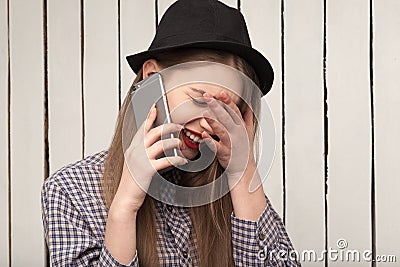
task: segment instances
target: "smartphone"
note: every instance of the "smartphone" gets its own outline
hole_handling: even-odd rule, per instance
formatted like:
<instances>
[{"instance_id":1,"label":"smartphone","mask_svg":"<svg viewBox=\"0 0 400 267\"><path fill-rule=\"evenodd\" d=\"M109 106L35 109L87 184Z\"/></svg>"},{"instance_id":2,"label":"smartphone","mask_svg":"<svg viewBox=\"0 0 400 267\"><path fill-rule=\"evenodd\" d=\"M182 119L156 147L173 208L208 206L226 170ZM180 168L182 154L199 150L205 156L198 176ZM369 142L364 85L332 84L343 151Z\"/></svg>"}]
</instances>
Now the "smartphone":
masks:
<instances>
[{"instance_id":1,"label":"smartphone","mask_svg":"<svg viewBox=\"0 0 400 267\"><path fill-rule=\"evenodd\" d=\"M171 117L169 111L165 88L164 87L162 77L160 73L154 73L145 79L139 82L134 86L134 90L131 94L131 101L133 108L135 120L137 127L140 127L147 117L151 107L155 102L157 109L157 116L152 128L163 124L172 122ZM167 156L179 156L178 152L176 148L168 150L166 150L164 154ZM172 133L167 136L163 136L162 139L171 138L178 138L179 133Z\"/></svg>"}]
</instances>

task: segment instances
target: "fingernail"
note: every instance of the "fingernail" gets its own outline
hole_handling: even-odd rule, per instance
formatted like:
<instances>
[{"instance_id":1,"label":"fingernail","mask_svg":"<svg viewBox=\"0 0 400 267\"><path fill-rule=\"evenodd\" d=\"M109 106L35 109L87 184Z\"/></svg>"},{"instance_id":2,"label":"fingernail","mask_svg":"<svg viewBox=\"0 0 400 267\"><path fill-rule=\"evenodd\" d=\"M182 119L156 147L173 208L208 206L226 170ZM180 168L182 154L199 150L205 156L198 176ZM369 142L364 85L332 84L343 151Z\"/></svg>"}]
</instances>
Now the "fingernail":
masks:
<instances>
[{"instance_id":1,"label":"fingernail","mask_svg":"<svg viewBox=\"0 0 400 267\"><path fill-rule=\"evenodd\" d=\"M207 93L205 93L203 94L204 100L204 101L209 102L213 99L212 96Z\"/></svg>"}]
</instances>

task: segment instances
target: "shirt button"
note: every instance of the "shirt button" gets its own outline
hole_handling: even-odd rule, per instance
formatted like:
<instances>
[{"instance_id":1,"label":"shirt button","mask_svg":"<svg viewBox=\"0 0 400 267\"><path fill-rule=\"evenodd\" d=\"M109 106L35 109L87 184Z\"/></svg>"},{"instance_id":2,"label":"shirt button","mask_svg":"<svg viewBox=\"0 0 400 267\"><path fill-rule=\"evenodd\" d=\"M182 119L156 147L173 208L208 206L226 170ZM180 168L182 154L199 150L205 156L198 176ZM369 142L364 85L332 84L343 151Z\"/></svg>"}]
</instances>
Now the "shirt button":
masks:
<instances>
[{"instance_id":1,"label":"shirt button","mask_svg":"<svg viewBox=\"0 0 400 267\"><path fill-rule=\"evenodd\" d=\"M260 232L258 236L259 237L259 241L260 239L261 241L265 239L266 237L265 233L264 232Z\"/></svg>"},{"instance_id":2,"label":"shirt button","mask_svg":"<svg viewBox=\"0 0 400 267\"><path fill-rule=\"evenodd\" d=\"M171 205L167 205L166 207L169 212L172 212L173 210L172 206Z\"/></svg>"},{"instance_id":3,"label":"shirt button","mask_svg":"<svg viewBox=\"0 0 400 267\"><path fill-rule=\"evenodd\" d=\"M188 257L188 253L186 251L182 251L182 254L184 258L187 258Z\"/></svg>"}]
</instances>

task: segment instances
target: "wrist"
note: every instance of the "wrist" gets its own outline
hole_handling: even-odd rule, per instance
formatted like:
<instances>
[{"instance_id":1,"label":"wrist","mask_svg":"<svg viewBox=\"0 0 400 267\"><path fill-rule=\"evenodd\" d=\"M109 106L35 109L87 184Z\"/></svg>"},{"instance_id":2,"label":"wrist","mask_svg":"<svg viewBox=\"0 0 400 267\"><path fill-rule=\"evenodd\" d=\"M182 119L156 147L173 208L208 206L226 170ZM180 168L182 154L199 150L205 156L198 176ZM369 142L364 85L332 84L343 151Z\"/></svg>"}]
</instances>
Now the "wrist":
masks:
<instances>
[{"instance_id":1,"label":"wrist","mask_svg":"<svg viewBox=\"0 0 400 267\"><path fill-rule=\"evenodd\" d=\"M131 203L127 203L115 197L112 203L108 212L108 218L114 221L117 221L122 223L125 222L132 222L132 220L136 220L137 215L139 208L135 208Z\"/></svg>"},{"instance_id":2,"label":"wrist","mask_svg":"<svg viewBox=\"0 0 400 267\"><path fill-rule=\"evenodd\" d=\"M247 191L250 184L254 178L258 178L259 177L257 167L255 161L249 161L246 166L244 170L242 172L234 174L228 174L228 180L231 181L232 186L231 189L232 190L237 187L246 189ZM254 183L256 181L253 181L253 185Z\"/></svg>"}]
</instances>

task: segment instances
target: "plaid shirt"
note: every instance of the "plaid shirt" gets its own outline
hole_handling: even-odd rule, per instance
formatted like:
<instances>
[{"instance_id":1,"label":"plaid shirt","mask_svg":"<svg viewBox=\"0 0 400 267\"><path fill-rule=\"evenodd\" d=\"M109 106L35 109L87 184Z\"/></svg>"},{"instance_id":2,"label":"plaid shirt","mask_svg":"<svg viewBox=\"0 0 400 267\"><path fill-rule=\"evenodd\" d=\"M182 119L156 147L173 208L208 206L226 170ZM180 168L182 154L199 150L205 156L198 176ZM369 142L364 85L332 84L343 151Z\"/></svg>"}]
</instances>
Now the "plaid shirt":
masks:
<instances>
[{"instance_id":1,"label":"plaid shirt","mask_svg":"<svg viewBox=\"0 0 400 267\"><path fill-rule=\"evenodd\" d=\"M44 182L42 189L42 216L46 241L49 248L52 266L126 266L114 259L103 242L106 225L107 211L102 195L101 179L104 169L104 161L108 151L102 151L77 162L66 166L53 174ZM293 247L285 230L283 223L267 199L267 205L257 222L250 221L238 218L231 214L233 255L236 266L301 266L298 260L292 259L296 256L286 257L279 256L282 251L291 251ZM192 237L191 222L187 208L181 207L173 207L155 200L156 211L157 249L161 266L198 266L199 260L195 245L196 239ZM139 266L137 250L135 256L128 266Z\"/></svg>"}]
</instances>

